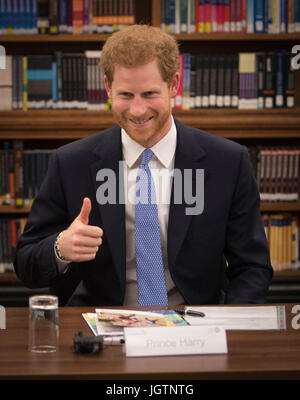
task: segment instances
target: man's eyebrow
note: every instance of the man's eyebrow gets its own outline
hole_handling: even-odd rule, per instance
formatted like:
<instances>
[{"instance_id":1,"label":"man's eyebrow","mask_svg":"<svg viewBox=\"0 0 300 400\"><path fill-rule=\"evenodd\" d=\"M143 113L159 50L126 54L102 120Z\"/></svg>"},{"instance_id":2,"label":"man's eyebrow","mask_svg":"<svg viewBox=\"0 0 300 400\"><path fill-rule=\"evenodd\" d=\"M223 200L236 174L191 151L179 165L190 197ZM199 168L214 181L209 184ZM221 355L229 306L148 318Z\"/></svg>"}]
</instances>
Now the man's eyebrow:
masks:
<instances>
[{"instance_id":1,"label":"man's eyebrow","mask_svg":"<svg viewBox=\"0 0 300 400\"><path fill-rule=\"evenodd\" d=\"M121 89L117 90L117 93L120 94L131 94L133 93L129 91L124 89Z\"/></svg>"}]
</instances>

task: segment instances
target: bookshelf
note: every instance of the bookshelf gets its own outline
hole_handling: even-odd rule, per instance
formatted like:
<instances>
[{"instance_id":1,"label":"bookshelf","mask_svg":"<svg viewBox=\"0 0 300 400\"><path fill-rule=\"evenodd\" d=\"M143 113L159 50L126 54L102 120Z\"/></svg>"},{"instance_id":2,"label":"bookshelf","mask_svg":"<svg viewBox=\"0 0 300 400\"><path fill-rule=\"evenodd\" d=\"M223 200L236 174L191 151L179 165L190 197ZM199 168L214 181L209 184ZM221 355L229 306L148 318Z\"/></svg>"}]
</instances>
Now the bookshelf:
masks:
<instances>
[{"instance_id":1,"label":"bookshelf","mask_svg":"<svg viewBox=\"0 0 300 400\"><path fill-rule=\"evenodd\" d=\"M184 124L205 130L213 134L231 139L247 145L260 144L265 146L280 145L300 146L300 69L296 73L295 102L295 107L290 109L284 108L256 110L243 110L231 108L209 108L185 110L174 110L174 116ZM27 111L16 110L12 111L0 111L0 141L20 139L25 141L29 146L40 147L56 147L61 143L83 138L113 125L114 121L110 111L64 110L31 110ZM278 33L274 34L262 33L224 33L204 33L174 34L180 45L181 52L202 53L212 53L224 52L237 53L241 51L272 51L276 49L283 49L290 50L294 44L300 44L300 33ZM98 34L22 35L14 35L10 34L0 35L0 44L4 46L8 54L16 55L29 54L52 54L56 51L69 52L83 52L87 50L99 50L103 42L108 38L109 34ZM136 2L136 23L149 23L160 28L161 16L161 0L144 0ZM300 202L285 202L261 202L261 211L268 213L300 213ZM294 283L300 280L300 270L298 271L276 271L274 278L276 284L283 282ZM28 214L30 207L19 208L4 205L0 207L0 216ZM13 273L0 274L0 284L17 284L18 280Z\"/></svg>"}]
</instances>

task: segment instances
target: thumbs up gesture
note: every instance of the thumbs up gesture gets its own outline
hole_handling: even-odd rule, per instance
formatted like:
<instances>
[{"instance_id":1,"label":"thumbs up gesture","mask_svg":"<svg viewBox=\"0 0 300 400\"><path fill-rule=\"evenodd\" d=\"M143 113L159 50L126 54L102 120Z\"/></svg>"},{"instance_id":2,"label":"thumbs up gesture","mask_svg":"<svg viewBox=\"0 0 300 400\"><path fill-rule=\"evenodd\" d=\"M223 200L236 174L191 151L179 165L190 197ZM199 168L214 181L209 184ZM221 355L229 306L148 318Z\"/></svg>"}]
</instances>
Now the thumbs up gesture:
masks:
<instances>
[{"instance_id":1,"label":"thumbs up gesture","mask_svg":"<svg viewBox=\"0 0 300 400\"><path fill-rule=\"evenodd\" d=\"M83 201L81 209L79 214L65 231L64 230L59 240L59 247L61 255L68 260L76 262L89 261L94 259L99 248L102 243L103 230L99 227L89 225L89 215L91 211L91 200L86 197Z\"/></svg>"}]
</instances>

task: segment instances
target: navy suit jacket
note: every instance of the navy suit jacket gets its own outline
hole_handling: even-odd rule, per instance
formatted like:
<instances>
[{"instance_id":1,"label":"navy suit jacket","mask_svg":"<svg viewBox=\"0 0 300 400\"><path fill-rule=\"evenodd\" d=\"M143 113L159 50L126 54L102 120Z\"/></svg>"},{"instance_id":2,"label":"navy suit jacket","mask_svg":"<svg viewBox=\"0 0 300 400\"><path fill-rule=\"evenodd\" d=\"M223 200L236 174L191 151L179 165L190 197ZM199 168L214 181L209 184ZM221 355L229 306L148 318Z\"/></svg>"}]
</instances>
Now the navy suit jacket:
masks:
<instances>
[{"instance_id":1,"label":"navy suit jacket","mask_svg":"<svg viewBox=\"0 0 300 400\"><path fill-rule=\"evenodd\" d=\"M102 183L96 180L97 172L105 168L113 170L118 180L123 175L119 168L119 162L122 158L120 126L115 126L104 131L61 147L53 152L49 162L48 172L39 194L33 204L25 230L18 243L14 264L17 275L29 288L48 287L57 284L63 279L65 283L76 273L74 291L68 301L67 305L123 305L126 279L125 220L125 205L120 203L99 205L96 199L96 191ZM176 204L172 193L170 206L167 243L169 267L173 281L187 304L215 304L221 301L224 282L224 256L227 262L226 275L228 283L223 301L227 303L265 303L272 274L268 249L259 209L259 194L246 147L225 139L183 125L175 120L177 131L177 144L175 156L175 169L204 169L204 211L198 215L186 215L186 208L192 206L186 203L183 195L183 204ZM54 253L54 242L58 233L69 226L80 211L84 197L90 197L92 204L89 224L99 226L104 230L103 242L93 262L72 263L66 274L59 274ZM117 199L119 194L117 186Z\"/></svg>"}]
</instances>

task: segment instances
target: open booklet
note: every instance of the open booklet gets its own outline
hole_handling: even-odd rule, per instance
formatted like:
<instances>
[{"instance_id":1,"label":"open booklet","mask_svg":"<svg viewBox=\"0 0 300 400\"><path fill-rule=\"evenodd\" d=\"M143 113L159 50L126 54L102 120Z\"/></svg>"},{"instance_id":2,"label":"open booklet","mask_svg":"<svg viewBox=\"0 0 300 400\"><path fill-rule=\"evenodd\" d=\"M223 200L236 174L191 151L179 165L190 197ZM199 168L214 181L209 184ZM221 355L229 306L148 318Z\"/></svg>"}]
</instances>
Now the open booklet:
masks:
<instances>
[{"instance_id":1,"label":"open booklet","mask_svg":"<svg viewBox=\"0 0 300 400\"><path fill-rule=\"evenodd\" d=\"M103 309L97 308L95 313L83 313L82 315L95 335L112 336L122 336L124 327L149 327L164 326L168 327L177 326L185 326L189 324L174 310L162 310L147 312L135 310L107 309Z\"/></svg>"}]
</instances>

